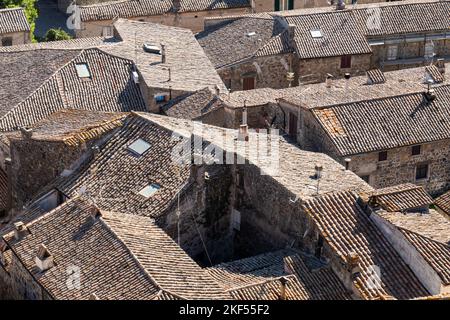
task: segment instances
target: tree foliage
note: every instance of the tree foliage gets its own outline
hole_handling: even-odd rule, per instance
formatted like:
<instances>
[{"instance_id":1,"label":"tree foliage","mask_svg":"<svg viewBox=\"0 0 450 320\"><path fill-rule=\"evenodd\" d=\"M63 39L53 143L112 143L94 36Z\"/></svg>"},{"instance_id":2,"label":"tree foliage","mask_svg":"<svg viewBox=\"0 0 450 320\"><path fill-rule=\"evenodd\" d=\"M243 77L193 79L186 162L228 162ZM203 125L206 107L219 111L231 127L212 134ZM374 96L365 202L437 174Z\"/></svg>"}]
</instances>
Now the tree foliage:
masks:
<instances>
[{"instance_id":1,"label":"tree foliage","mask_svg":"<svg viewBox=\"0 0 450 320\"><path fill-rule=\"evenodd\" d=\"M0 8L11 8L20 7L24 8L25 14L29 23L31 27L31 38L34 42L35 19L36 20L38 16L38 11L36 7L36 1L38 0L0 0Z\"/></svg>"},{"instance_id":2,"label":"tree foliage","mask_svg":"<svg viewBox=\"0 0 450 320\"><path fill-rule=\"evenodd\" d=\"M60 28L56 29L49 29L46 33L45 38L44 36L44 41L51 41L66 40L71 39L71 36L66 32Z\"/></svg>"}]
</instances>

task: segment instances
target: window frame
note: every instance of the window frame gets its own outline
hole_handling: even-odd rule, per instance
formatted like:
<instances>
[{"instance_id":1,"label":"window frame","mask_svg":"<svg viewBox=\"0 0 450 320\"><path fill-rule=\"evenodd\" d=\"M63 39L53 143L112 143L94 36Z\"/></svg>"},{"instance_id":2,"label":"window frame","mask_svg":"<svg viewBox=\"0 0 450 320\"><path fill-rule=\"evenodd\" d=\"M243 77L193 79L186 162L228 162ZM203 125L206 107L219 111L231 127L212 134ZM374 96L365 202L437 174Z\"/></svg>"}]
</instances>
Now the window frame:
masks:
<instances>
[{"instance_id":1,"label":"window frame","mask_svg":"<svg viewBox=\"0 0 450 320\"><path fill-rule=\"evenodd\" d=\"M421 164L417 164L415 168L415 181L420 181L425 180L429 178L430 170L429 164L427 163L419 163ZM418 177L419 167L424 167L426 168L426 172L424 177Z\"/></svg>"},{"instance_id":2,"label":"window frame","mask_svg":"<svg viewBox=\"0 0 450 320\"><path fill-rule=\"evenodd\" d=\"M415 156L420 155L422 154L422 150L421 145L415 145L411 147L411 156ZM418 151L417 153L417 149L418 147Z\"/></svg>"},{"instance_id":3,"label":"window frame","mask_svg":"<svg viewBox=\"0 0 450 320\"><path fill-rule=\"evenodd\" d=\"M379 152L378 153L378 162L383 162L388 160L388 152L386 151L381 151Z\"/></svg>"}]
</instances>

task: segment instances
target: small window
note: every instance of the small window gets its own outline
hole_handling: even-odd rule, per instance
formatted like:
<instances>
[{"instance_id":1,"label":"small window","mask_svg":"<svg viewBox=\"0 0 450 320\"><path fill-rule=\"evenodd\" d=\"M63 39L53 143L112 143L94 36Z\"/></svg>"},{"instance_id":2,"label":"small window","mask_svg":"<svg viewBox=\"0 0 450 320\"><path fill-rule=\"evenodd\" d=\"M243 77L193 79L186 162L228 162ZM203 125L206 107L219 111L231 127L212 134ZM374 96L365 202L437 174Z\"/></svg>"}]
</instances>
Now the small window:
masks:
<instances>
[{"instance_id":1,"label":"small window","mask_svg":"<svg viewBox=\"0 0 450 320\"><path fill-rule=\"evenodd\" d=\"M322 33L320 29L313 29L315 30L310 30L311 36L314 38L321 38L323 37Z\"/></svg>"},{"instance_id":2,"label":"small window","mask_svg":"<svg viewBox=\"0 0 450 320\"><path fill-rule=\"evenodd\" d=\"M75 65L77 73L79 78L90 78L91 76L90 70L89 69L86 63L81 63Z\"/></svg>"},{"instance_id":3,"label":"small window","mask_svg":"<svg viewBox=\"0 0 450 320\"><path fill-rule=\"evenodd\" d=\"M143 188L139 193L141 195L147 198L149 198L159 191L159 190L161 187L157 184L152 184Z\"/></svg>"},{"instance_id":4,"label":"small window","mask_svg":"<svg viewBox=\"0 0 450 320\"><path fill-rule=\"evenodd\" d=\"M387 151L381 151L383 152L379 152L378 156L378 160L381 161L386 161L387 159Z\"/></svg>"},{"instance_id":5,"label":"small window","mask_svg":"<svg viewBox=\"0 0 450 320\"><path fill-rule=\"evenodd\" d=\"M13 40L12 37L4 37L6 38L2 38L2 46L12 46L13 42L12 44Z\"/></svg>"},{"instance_id":6,"label":"small window","mask_svg":"<svg viewBox=\"0 0 450 320\"><path fill-rule=\"evenodd\" d=\"M428 176L428 164L420 164L422 165L417 165L416 170L416 180L426 179Z\"/></svg>"},{"instance_id":7,"label":"small window","mask_svg":"<svg viewBox=\"0 0 450 320\"><path fill-rule=\"evenodd\" d=\"M351 60L352 56L350 55L345 55L347 56L342 56L341 59L341 68L351 68Z\"/></svg>"},{"instance_id":8,"label":"small window","mask_svg":"<svg viewBox=\"0 0 450 320\"><path fill-rule=\"evenodd\" d=\"M411 154L414 156L415 155L420 155L421 153L421 145L416 145L418 146L414 146L413 145L412 150Z\"/></svg>"},{"instance_id":9,"label":"small window","mask_svg":"<svg viewBox=\"0 0 450 320\"><path fill-rule=\"evenodd\" d=\"M365 181L365 182L369 184L370 179L370 175L364 175L359 177L361 178L361 179Z\"/></svg>"},{"instance_id":10,"label":"small window","mask_svg":"<svg viewBox=\"0 0 450 320\"><path fill-rule=\"evenodd\" d=\"M396 60L398 56L398 46L396 45L392 45L387 48L387 60Z\"/></svg>"},{"instance_id":11,"label":"small window","mask_svg":"<svg viewBox=\"0 0 450 320\"><path fill-rule=\"evenodd\" d=\"M150 144L143 140L143 139L139 139L137 140L128 146L128 149L132 151L134 153L140 156L146 152L150 147Z\"/></svg>"}]
</instances>

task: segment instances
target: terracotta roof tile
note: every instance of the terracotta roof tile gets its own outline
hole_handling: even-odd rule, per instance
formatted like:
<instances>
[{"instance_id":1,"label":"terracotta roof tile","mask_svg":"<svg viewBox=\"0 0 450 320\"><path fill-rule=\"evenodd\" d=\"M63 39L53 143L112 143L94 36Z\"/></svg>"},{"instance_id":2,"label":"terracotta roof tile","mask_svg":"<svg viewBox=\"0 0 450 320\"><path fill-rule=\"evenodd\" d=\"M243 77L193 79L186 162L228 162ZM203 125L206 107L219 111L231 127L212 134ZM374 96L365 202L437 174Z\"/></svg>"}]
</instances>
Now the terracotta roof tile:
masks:
<instances>
[{"instance_id":1,"label":"terracotta roof tile","mask_svg":"<svg viewBox=\"0 0 450 320\"><path fill-rule=\"evenodd\" d=\"M30 31L30 26L28 22L23 8L13 8L11 9L0 9L0 34L19 32L26 32Z\"/></svg>"},{"instance_id":2,"label":"terracotta roof tile","mask_svg":"<svg viewBox=\"0 0 450 320\"><path fill-rule=\"evenodd\" d=\"M436 199L435 200L435 204L443 211L447 214L450 215L450 191L448 191Z\"/></svg>"},{"instance_id":3,"label":"terracotta roof tile","mask_svg":"<svg viewBox=\"0 0 450 320\"><path fill-rule=\"evenodd\" d=\"M423 207L427 207L434 202L430 195L426 192L422 186L418 186L408 183L376 190L370 194L371 200L380 205L383 209L391 212L408 210Z\"/></svg>"}]
</instances>

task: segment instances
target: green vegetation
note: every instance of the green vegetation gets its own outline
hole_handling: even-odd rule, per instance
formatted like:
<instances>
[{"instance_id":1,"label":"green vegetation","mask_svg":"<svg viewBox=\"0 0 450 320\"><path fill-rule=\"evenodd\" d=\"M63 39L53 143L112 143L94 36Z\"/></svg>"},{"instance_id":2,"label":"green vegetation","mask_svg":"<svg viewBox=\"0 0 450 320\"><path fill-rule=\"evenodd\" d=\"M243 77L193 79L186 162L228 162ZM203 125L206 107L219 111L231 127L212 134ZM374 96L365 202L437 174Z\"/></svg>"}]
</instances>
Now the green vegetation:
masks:
<instances>
[{"instance_id":1,"label":"green vegetation","mask_svg":"<svg viewBox=\"0 0 450 320\"><path fill-rule=\"evenodd\" d=\"M34 43L35 41L34 35L35 25L35 21L38 16L38 11L35 4L37 0L0 0L0 8L8 8L23 7L25 11L25 14L29 23L31 27L31 38Z\"/></svg>"},{"instance_id":2,"label":"green vegetation","mask_svg":"<svg viewBox=\"0 0 450 320\"><path fill-rule=\"evenodd\" d=\"M67 40L72 38L69 34L60 28L56 29L49 29L46 33L45 38L44 36L44 41L50 41Z\"/></svg>"}]
</instances>

